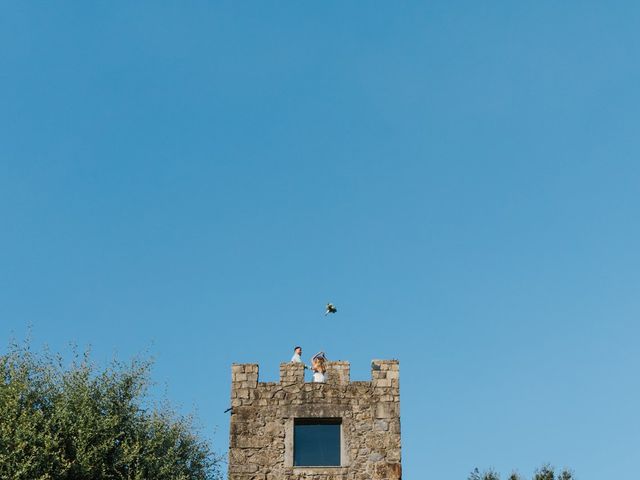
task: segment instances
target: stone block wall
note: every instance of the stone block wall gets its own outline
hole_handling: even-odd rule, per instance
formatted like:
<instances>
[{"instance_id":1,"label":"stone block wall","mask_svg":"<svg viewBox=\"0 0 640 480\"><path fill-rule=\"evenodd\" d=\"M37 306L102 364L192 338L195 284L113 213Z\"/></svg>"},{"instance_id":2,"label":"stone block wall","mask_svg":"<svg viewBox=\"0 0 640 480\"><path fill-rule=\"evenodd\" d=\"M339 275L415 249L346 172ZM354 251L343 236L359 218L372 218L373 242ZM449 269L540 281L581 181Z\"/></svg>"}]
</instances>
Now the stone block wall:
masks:
<instances>
[{"instance_id":1,"label":"stone block wall","mask_svg":"<svg viewBox=\"0 0 640 480\"><path fill-rule=\"evenodd\" d=\"M229 480L401 480L400 398L399 393L399 364L397 360L373 360L370 381L350 381L350 362L327 362L327 384L305 382L303 364L286 363L280 364L280 382L258 383L258 364L236 364L232 365L231 416L229 458ZM293 465L293 439L295 418L308 419L341 419L341 465L336 467L298 467Z\"/></svg>"}]
</instances>

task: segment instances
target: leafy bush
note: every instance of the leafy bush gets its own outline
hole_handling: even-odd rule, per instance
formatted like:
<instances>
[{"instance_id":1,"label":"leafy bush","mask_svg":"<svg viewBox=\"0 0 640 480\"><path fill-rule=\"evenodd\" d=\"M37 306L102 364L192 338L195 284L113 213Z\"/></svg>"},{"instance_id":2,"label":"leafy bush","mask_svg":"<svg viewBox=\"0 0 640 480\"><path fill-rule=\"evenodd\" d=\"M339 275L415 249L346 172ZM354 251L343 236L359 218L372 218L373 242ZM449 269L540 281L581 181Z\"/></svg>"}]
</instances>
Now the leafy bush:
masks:
<instances>
[{"instance_id":1,"label":"leafy bush","mask_svg":"<svg viewBox=\"0 0 640 480\"><path fill-rule=\"evenodd\" d=\"M76 358L70 367L64 367L60 357L32 353L28 346L11 345L7 354L0 356L0 477L15 480L116 480L216 480L220 478L219 459L212 452L207 442L197 435L190 418L176 415L167 406L146 409L150 361L135 361L129 364L114 362L106 369L99 369L91 363L88 354Z\"/></svg>"}]
</instances>

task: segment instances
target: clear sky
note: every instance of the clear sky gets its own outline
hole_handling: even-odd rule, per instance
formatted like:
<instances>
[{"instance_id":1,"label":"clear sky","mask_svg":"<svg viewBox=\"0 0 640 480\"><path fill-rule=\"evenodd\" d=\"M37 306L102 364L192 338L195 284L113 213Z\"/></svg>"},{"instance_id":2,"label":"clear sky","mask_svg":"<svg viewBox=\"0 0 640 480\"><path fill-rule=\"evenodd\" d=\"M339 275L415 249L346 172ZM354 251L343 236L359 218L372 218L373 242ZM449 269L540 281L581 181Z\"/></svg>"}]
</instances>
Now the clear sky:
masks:
<instances>
[{"instance_id":1,"label":"clear sky","mask_svg":"<svg viewBox=\"0 0 640 480\"><path fill-rule=\"evenodd\" d=\"M261 380L276 381L279 362L289 360L294 344L302 344L306 358L322 348L331 359L351 360L353 379L366 380L372 358L399 358L401 365L403 460L406 479L463 480L474 466L531 474L543 462L574 468L580 480L632 477L640 457L640 2L435 2L46 2L4 1L0 6L0 320L2 339L24 338L31 324L33 344L67 352L69 342L91 346L98 362L147 351L157 359L153 378L182 412L195 411L220 451L226 451L231 362L260 362ZM325 302L335 302L338 314L323 318Z\"/></svg>"}]
</instances>

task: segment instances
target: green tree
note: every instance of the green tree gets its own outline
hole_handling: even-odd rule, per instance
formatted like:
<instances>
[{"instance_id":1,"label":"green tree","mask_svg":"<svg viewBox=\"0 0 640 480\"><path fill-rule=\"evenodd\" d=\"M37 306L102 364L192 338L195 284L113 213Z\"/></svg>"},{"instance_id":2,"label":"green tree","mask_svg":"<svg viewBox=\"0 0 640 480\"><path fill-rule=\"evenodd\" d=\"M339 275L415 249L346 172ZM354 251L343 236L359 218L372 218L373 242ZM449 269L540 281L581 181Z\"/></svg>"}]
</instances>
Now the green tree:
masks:
<instances>
[{"instance_id":1,"label":"green tree","mask_svg":"<svg viewBox=\"0 0 640 480\"><path fill-rule=\"evenodd\" d=\"M65 367L60 357L32 353L28 347L12 345L0 358L0 478L16 480L216 480L220 478L220 459L214 455L208 443L198 435L190 418L175 414L167 405L152 407L148 405L149 361L135 361L129 364L114 362L107 368L100 369L90 362L88 354L77 357L70 367Z\"/></svg>"},{"instance_id":2,"label":"green tree","mask_svg":"<svg viewBox=\"0 0 640 480\"><path fill-rule=\"evenodd\" d=\"M476 467L471 473L468 478L468 480L499 480L499 476L494 470L490 469L481 473Z\"/></svg>"},{"instance_id":3,"label":"green tree","mask_svg":"<svg viewBox=\"0 0 640 480\"><path fill-rule=\"evenodd\" d=\"M548 465L544 465L535 472L533 480L573 480L572 473L568 470L563 470L556 476L554 469ZM492 469L485 471L481 473L476 467L469 475L468 480L499 480L500 478L498 474ZM518 473L514 472L509 475L508 480L524 480Z\"/></svg>"}]
</instances>

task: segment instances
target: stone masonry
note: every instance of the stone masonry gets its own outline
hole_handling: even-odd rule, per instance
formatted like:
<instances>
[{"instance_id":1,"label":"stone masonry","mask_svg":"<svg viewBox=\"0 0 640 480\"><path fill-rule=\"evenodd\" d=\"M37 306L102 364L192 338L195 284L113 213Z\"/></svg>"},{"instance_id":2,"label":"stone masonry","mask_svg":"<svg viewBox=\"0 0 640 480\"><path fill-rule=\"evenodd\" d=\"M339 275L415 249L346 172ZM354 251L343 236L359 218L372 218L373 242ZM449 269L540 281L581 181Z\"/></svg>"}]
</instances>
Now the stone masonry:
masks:
<instances>
[{"instance_id":1,"label":"stone masonry","mask_svg":"<svg viewBox=\"0 0 640 480\"><path fill-rule=\"evenodd\" d=\"M395 360L373 360L371 381L350 381L350 363L345 361L328 362L327 383L305 383L303 365L298 363L283 363L280 367L280 382L262 383L258 381L259 368L257 364L233 364L232 370L230 442L229 455L229 480L401 480L401 454L399 380L399 362ZM296 419L341 419L340 466L328 467L299 467L293 465L294 423Z\"/></svg>"}]
</instances>

